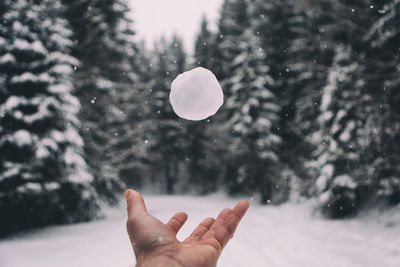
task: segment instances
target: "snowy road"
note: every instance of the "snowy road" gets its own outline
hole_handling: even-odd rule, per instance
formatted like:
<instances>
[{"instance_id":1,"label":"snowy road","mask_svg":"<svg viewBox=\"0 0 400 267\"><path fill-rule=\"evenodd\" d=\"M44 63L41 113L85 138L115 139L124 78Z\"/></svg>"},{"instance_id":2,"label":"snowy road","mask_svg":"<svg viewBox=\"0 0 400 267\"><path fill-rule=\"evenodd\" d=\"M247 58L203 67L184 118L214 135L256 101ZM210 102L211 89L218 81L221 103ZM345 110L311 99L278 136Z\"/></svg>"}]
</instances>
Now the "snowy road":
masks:
<instances>
[{"instance_id":1,"label":"snowy road","mask_svg":"<svg viewBox=\"0 0 400 267\"><path fill-rule=\"evenodd\" d=\"M400 226L384 226L374 220L362 220L330 221L312 217L309 205L301 205L289 204L278 207L265 207L253 204L239 227L235 237L226 248L220 260L219 267L323 267L400 267ZM17 236L10 239L0 240L0 267L69 267L73 266L78 267L129 267L135 264L125 229L125 207L107 210L107 218L90 223L58 227L51 227ZM179 234L180 239L186 235L204 218L211 215L215 216L223 207L232 207L236 201L218 195L209 197L183 197L145 196L149 211L164 221L177 211L187 211L190 218Z\"/></svg>"}]
</instances>

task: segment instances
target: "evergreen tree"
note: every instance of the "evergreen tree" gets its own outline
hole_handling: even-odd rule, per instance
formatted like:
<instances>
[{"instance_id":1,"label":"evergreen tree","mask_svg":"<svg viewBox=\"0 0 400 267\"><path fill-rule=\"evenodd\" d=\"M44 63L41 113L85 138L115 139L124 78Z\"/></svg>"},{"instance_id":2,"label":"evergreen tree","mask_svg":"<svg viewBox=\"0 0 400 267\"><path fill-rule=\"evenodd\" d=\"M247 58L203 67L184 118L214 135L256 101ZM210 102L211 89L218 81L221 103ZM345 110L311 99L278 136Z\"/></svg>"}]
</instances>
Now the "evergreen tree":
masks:
<instances>
[{"instance_id":1,"label":"evergreen tree","mask_svg":"<svg viewBox=\"0 0 400 267\"><path fill-rule=\"evenodd\" d=\"M237 40L250 25L250 18L248 13L249 1L245 0L225 0L222 6L221 12L218 25L218 31L215 39L215 48L213 52L213 66L211 70L215 73L218 79L222 81L231 76L231 68L230 66L233 58L241 52L239 48L235 45Z\"/></svg>"},{"instance_id":2,"label":"evergreen tree","mask_svg":"<svg viewBox=\"0 0 400 267\"><path fill-rule=\"evenodd\" d=\"M187 174L189 176L187 188L188 187L195 190L201 194L205 194L216 190L219 179L220 172L218 171L221 161L219 157L219 151L214 144L213 133L211 133L211 129L218 126L218 122L211 118L206 120L194 122L185 122L185 128L186 136L185 138L187 146L185 149ZM211 70L213 63L212 55L214 48L214 35L208 28L208 21L204 16L201 23L200 31L196 39L194 49L194 59L193 68L201 66Z\"/></svg>"},{"instance_id":3,"label":"evergreen tree","mask_svg":"<svg viewBox=\"0 0 400 267\"><path fill-rule=\"evenodd\" d=\"M400 1L374 1L376 2L372 12L374 20L368 30L364 35L362 40L369 45L366 54L368 61L364 63L366 67L361 75L367 77L368 92L375 101L374 109L376 115L370 117L376 120L377 125L376 130L375 137L371 147L375 149L375 158L371 159L373 163L369 166L373 168L374 177L373 180L378 180L378 196L383 197L388 200L390 204L395 204L400 202L400 134L400 93L398 89L400 85L400 59L399 55L400 29L396 26L400 24Z\"/></svg>"},{"instance_id":4,"label":"evergreen tree","mask_svg":"<svg viewBox=\"0 0 400 267\"><path fill-rule=\"evenodd\" d=\"M232 60L234 69L230 79L231 89L231 95L227 100L226 106L229 114L229 127L232 131L232 143L229 147L233 149L232 153L234 157L231 161L230 168L236 169L234 177L229 176L227 182L231 192L253 192L260 189L262 203L269 203L279 186L280 177L279 158L277 154L281 139L276 134L280 108L277 104L276 98L269 88L274 82L268 74L269 69L264 64L265 57L258 38L249 28L243 34L236 44L241 53Z\"/></svg>"},{"instance_id":5,"label":"evergreen tree","mask_svg":"<svg viewBox=\"0 0 400 267\"><path fill-rule=\"evenodd\" d=\"M110 148L112 152L110 161L112 166L114 166L114 171L117 170L119 178L128 186L133 186L137 188L143 186L146 181L142 178L148 177L148 171L150 161L146 136L146 131L147 117L150 111L149 102L149 90L152 86L153 80L151 69L150 57L145 54L146 51L143 44L139 44L132 60L133 75L138 75L133 83L122 90L121 89L113 90L113 102L114 106L110 111L113 115L113 121L111 124L115 137L110 140Z\"/></svg>"},{"instance_id":6,"label":"evergreen tree","mask_svg":"<svg viewBox=\"0 0 400 267\"><path fill-rule=\"evenodd\" d=\"M59 1L44 0L40 1L30 1L26 0L10 1L6 0L0 24L0 84L0 211L3 215L0 224L0 234L9 233L16 230L53 223L61 223L88 220L97 214L96 195L92 186L93 178L83 157L83 141L78 132L79 122L77 115L80 105L78 100L73 95L73 87L70 81L74 66L78 66L79 62L71 56L70 49L72 45L71 36L67 21L62 18L63 8Z\"/></svg>"},{"instance_id":7,"label":"evergreen tree","mask_svg":"<svg viewBox=\"0 0 400 267\"><path fill-rule=\"evenodd\" d=\"M213 61L212 70L216 75L221 84L224 94L225 101L231 98L233 94L231 89L233 85L231 79L234 67L232 59L236 58L241 52L240 48L236 45L241 41L241 36L250 26L250 20L248 12L248 2L243 0L225 0L222 6L219 20L217 33L215 37L213 53ZM238 169L235 162L232 160L233 154L230 148L232 144L232 137L230 133L231 130L226 122L231 118L232 114L231 110L226 109L226 103L219 112L214 116L213 121L219 124L217 128L219 130L214 133L222 139L218 146L222 147L217 150L222 150L219 157L225 167L222 176L225 183L231 184L227 189L232 193L237 193L241 191L237 188L235 191L234 186Z\"/></svg>"},{"instance_id":8,"label":"evergreen tree","mask_svg":"<svg viewBox=\"0 0 400 267\"><path fill-rule=\"evenodd\" d=\"M321 127L313 139L320 142L317 168L320 169L316 183L317 189L323 204L323 210L327 212L333 217L339 217L349 215L357 209L356 192L357 178L362 174L357 172L360 168L359 164L361 163L360 145L356 139L369 136L359 136L365 132L357 130L364 124L363 112L359 110L360 104L359 100L362 96L359 90L353 90L346 92L347 87L353 82L352 75L360 66L353 61L351 48L347 46L338 46L334 62L330 70L328 83L323 89L321 108L321 113L319 120ZM365 140L361 139L364 143L365 147Z\"/></svg>"},{"instance_id":9,"label":"evergreen tree","mask_svg":"<svg viewBox=\"0 0 400 267\"><path fill-rule=\"evenodd\" d=\"M164 38L157 44L155 54L155 59L152 64L153 68L152 74L154 78L153 85L149 96L151 109L148 121L148 146L154 168L154 179L155 183L160 185L162 191L172 195L176 190L176 184L179 180L180 176L180 167L185 159L185 154L184 149L186 145L185 141L184 122L175 115L169 103L169 95L171 82L176 76L185 70L185 62L186 58L181 39L175 35L169 44Z\"/></svg>"},{"instance_id":10,"label":"evergreen tree","mask_svg":"<svg viewBox=\"0 0 400 267\"><path fill-rule=\"evenodd\" d=\"M220 112L219 117L229 121L227 128L222 128L223 133L228 128L234 134L224 133L227 152L228 156L225 158L228 162L225 175L231 193L244 192L250 192L259 187L263 203L273 200L279 202L287 198L287 190L282 194L275 194L277 188L287 189L287 181L279 179L282 175L281 168L270 168L273 164L280 165L280 156L281 138L276 134L279 129L279 119L278 115L282 112L279 106L275 94L280 95L268 64L276 64L271 58L271 43L261 43L259 37L260 33L258 28L261 24L255 16L260 15L255 11L258 7L256 2L237 0L226 0L223 6L219 23L219 28L214 55L214 68L221 79L227 101L226 108ZM271 5L260 1L259 5L266 6ZM266 25L274 28L277 25ZM268 47L268 53L264 53ZM282 62L277 63L282 66Z\"/></svg>"},{"instance_id":11,"label":"evergreen tree","mask_svg":"<svg viewBox=\"0 0 400 267\"><path fill-rule=\"evenodd\" d=\"M131 29L131 22L128 18L128 8L124 0L63 0L67 7L66 14L72 26L73 30L75 43L73 49L73 55L81 61L81 66L77 69L73 84L78 88L77 95L83 105L80 115L82 122L82 132L86 145L86 153L91 169L94 174L96 187L100 195L111 201L115 201L115 195L123 186L119 177L119 173L122 159L120 157L121 151L112 147L122 143L125 135L122 129L125 125L126 112L125 107L127 103L121 103L121 96L127 97L124 101L136 102L139 97L137 91L141 87L138 81L138 77L134 72L135 57L137 49L132 40L134 33ZM135 145L125 146L131 149Z\"/></svg>"},{"instance_id":12,"label":"evergreen tree","mask_svg":"<svg viewBox=\"0 0 400 267\"><path fill-rule=\"evenodd\" d=\"M337 47L335 60L329 72L328 83L323 89L323 96L321 104L320 129L317 133L315 140L322 142L325 146L320 147L315 165L317 172L317 192L320 196L322 208L332 217L340 217L353 214L365 204L380 195L385 196L395 203L398 201L399 189L397 176L398 170L398 137L396 128L398 124L393 122L398 116L395 110L391 110L391 104L387 94L391 95L393 90L385 91L398 81L398 71L395 67L398 63L398 58L392 57L396 52L396 43L399 37L397 32L391 25L396 19L396 8L392 9L396 4L390 1L374 5L365 2L351 3L340 3L328 6L332 10L324 13L333 15L341 14L344 18L336 23L335 29L328 37ZM390 31L391 35L381 35L377 38L376 32L379 27L383 31L384 27ZM343 12L343 6L350 7L351 12ZM355 17L351 14L356 12L361 15ZM363 24L362 28L350 26ZM385 58L391 57L389 65ZM383 27L384 21L391 21ZM377 43L384 44L385 49ZM389 149L388 140L392 144Z\"/></svg>"},{"instance_id":13,"label":"evergreen tree","mask_svg":"<svg viewBox=\"0 0 400 267\"><path fill-rule=\"evenodd\" d=\"M269 74L275 82L270 89L274 92L281 107L278 129L278 133L282 141L279 153L279 157L284 164L283 171L285 177L289 176L290 180L295 180L300 176L305 187L310 183L310 175L304 165L310 157L314 147L310 139L310 135L315 129L315 121L319 113L320 89L326 80L326 69L330 62L325 58L329 57L327 49L322 49L321 40L317 29L321 25L312 23L307 12L311 8L302 1L295 1L291 0L277 1L273 0L266 2L261 0L255 2L251 7L252 23L256 33L261 38L261 46L267 55L264 65L270 66ZM300 194L308 194L306 190Z\"/></svg>"},{"instance_id":14,"label":"evergreen tree","mask_svg":"<svg viewBox=\"0 0 400 267\"><path fill-rule=\"evenodd\" d=\"M218 122L211 119L193 122L186 122L184 126L185 137L184 138L186 147L184 148L187 173L188 177L186 188L201 194L206 194L217 190L217 186L220 185L221 171L220 169L223 163L223 161L220 156L223 151L221 148L216 145L216 139L213 137L216 132L211 129L218 126Z\"/></svg>"},{"instance_id":15,"label":"evergreen tree","mask_svg":"<svg viewBox=\"0 0 400 267\"><path fill-rule=\"evenodd\" d=\"M213 33L209 31L208 26L208 22L205 16L202 19L200 32L199 33L197 37L195 42L194 53L194 66L200 66L209 69L211 69L213 65L212 57L214 48L214 38Z\"/></svg>"}]
</instances>

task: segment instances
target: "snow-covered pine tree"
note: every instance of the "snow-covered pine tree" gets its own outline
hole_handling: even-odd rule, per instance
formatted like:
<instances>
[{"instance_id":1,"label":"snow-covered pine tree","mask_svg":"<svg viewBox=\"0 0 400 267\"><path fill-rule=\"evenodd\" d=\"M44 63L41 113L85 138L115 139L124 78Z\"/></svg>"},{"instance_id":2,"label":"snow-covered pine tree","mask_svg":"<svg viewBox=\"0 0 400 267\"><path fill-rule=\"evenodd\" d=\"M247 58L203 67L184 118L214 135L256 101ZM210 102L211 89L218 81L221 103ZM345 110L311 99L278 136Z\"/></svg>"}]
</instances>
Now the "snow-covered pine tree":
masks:
<instances>
[{"instance_id":1,"label":"snow-covered pine tree","mask_svg":"<svg viewBox=\"0 0 400 267\"><path fill-rule=\"evenodd\" d=\"M323 144L319 149L318 157L315 163L318 178L316 182L317 193L320 197L322 208L330 217L340 217L353 214L365 204L382 194L396 203L398 198L398 138L397 130L399 126L396 120L398 114L391 104L390 96L396 97L389 85L398 83L398 58L395 44L399 37L396 32L392 18L396 17L395 9L387 8L395 6L394 2L372 4L363 2L347 6L343 3L328 5L332 10L323 12L328 16L343 15L343 20L332 22L334 26L328 36L331 42L336 45L336 54L334 62L329 72L327 85L323 89L323 95L321 103L320 129L315 136L314 140ZM376 31L380 27L388 29L392 34L376 36ZM379 43L386 44L385 48L375 45ZM367 26L362 28L354 26L360 24ZM383 27L387 18L390 22ZM356 11L360 16L352 16ZM345 12L349 7L351 11Z\"/></svg>"},{"instance_id":2,"label":"snow-covered pine tree","mask_svg":"<svg viewBox=\"0 0 400 267\"><path fill-rule=\"evenodd\" d=\"M110 141L111 156L110 160L111 164L118 173L120 179L128 186L132 186L138 188L144 185L148 179L151 167L148 163L150 162L150 156L147 150L148 146L146 136L146 124L148 124L147 117L150 111L149 100L149 88L152 87L153 81L150 56L147 55L146 50L143 43L138 45L134 56L131 60L134 74L138 76L136 80L128 87L123 89L119 88L113 91L113 104L116 106L110 110L114 118L111 124L112 130L115 136Z\"/></svg>"},{"instance_id":3,"label":"snow-covered pine tree","mask_svg":"<svg viewBox=\"0 0 400 267\"><path fill-rule=\"evenodd\" d=\"M136 103L139 96L138 90L141 86L134 67L137 49L132 40L134 33L131 29L131 22L128 18L129 10L125 0L63 0L67 8L66 15L72 26L74 40L73 55L81 61L81 66L75 71L74 84L78 88L77 95L83 105L80 114L82 125L81 129L86 145L85 150L91 169L94 174L96 187L100 195L111 201L115 201L115 195L123 186L119 174L121 165L120 150L114 146L127 141L125 131L120 127L125 127L126 112L133 114L125 109L136 108L130 103ZM131 138L132 143L124 148L134 151L135 138ZM118 140L120 131L124 140ZM121 100L127 101L121 104ZM124 100L120 97L124 95ZM130 125L134 124L133 120Z\"/></svg>"},{"instance_id":4,"label":"snow-covered pine tree","mask_svg":"<svg viewBox=\"0 0 400 267\"><path fill-rule=\"evenodd\" d=\"M362 117L364 113L357 110L361 105L360 101L362 97L361 92L352 86L353 81L353 74L361 67L353 60L351 46L337 46L334 62L329 72L328 83L323 89L321 104L321 114L318 120L320 124L320 129L313 137L316 143L319 143L318 156L315 164L317 177L316 184L317 193L321 202L322 210L327 213L332 217L341 217L354 213L357 208L356 191L358 177L362 174L357 172L360 168L361 161L360 154L361 147L357 143L357 139L365 144L369 141L361 138L368 138L368 136L358 136L364 132L360 129L364 123Z\"/></svg>"},{"instance_id":5,"label":"snow-covered pine tree","mask_svg":"<svg viewBox=\"0 0 400 267\"><path fill-rule=\"evenodd\" d=\"M185 129L185 154L186 172L189 177L186 185L182 185L188 189L201 194L205 194L210 192L216 190L220 172L218 171L221 161L219 155L219 151L214 143L215 137L211 132L211 128L216 127L218 123L212 118L202 121L192 122L186 121L184 125ZM193 68L201 66L212 70L212 55L214 47L214 35L208 28L208 22L205 16L203 17L195 43L194 50L194 57Z\"/></svg>"},{"instance_id":6,"label":"snow-covered pine tree","mask_svg":"<svg viewBox=\"0 0 400 267\"><path fill-rule=\"evenodd\" d=\"M236 175L227 179L228 186L231 193L242 192L252 193L259 190L262 203L268 203L272 200L279 202L283 200L279 191L284 190L281 181L281 165L278 152L281 141L280 137L276 134L279 118L280 108L275 97L270 88L274 82L268 74L269 68L264 65L265 57L258 38L251 29L246 29L235 45L242 51L233 60L233 71L230 79L231 89L231 96L227 99L226 108L230 114L228 122L232 135L232 144L229 146L233 157L231 161L231 168L235 168Z\"/></svg>"},{"instance_id":7,"label":"snow-covered pine tree","mask_svg":"<svg viewBox=\"0 0 400 267\"><path fill-rule=\"evenodd\" d=\"M183 187L200 194L206 194L215 191L220 183L221 173L221 167L223 164L221 156L222 150L216 143L216 136L213 128L218 127L218 122L211 118L206 120L193 122L186 122L184 125L185 138L184 138L186 147L184 148L185 156L186 171L188 176L188 181L183 186Z\"/></svg>"},{"instance_id":8,"label":"snow-covered pine tree","mask_svg":"<svg viewBox=\"0 0 400 267\"><path fill-rule=\"evenodd\" d=\"M223 3L220 15L217 34L215 37L215 48L213 51L213 63L212 70L220 81L222 81L231 75L231 70L230 66L233 58L241 52L239 48L235 45L236 41L250 25L250 19L248 13L249 0L225 0Z\"/></svg>"},{"instance_id":9,"label":"snow-covered pine tree","mask_svg":"<svg viewBox=\"0 0 400 267\"><path fill-rule=\"evenodd\" d=\"M324 54L326 50L321 53L322 45L318 33L312 31L315 26L310 21L307 17L307 11L312 14L312 6L305 5L306 1L280 0L265 1L257 0L251 5L251 13L252 23L256 33L261 38L261 46L267 55L264 65L270 66L270 75L275 82L270 89L274 92L281 107L279 123L279 136L283 139L279 155L284 165L285 177L289 176L292 181L300 177L305 188L310 179L303 162L307 161L313 148L309 141L309 134L314 130L315 120L318 115L318 107L320 95L320 88L325 81Z\"/></svg>"},{"instance_id":10,"label":"snow-covered pine tree","mask_svg":"<svg viewBox=\"0 0 400 267\"><path fill-rule=\"evenodd\" d=\"M248 1L242 0L224 0L220 14L217 33L215 37L213 53L213 60L212 69L220 82L223 90L225 99L229 99L232 95L232 86L231 79L233 72L233 59L239 55L241 51L237 45L246 29L250 28L250 20L248 12ZM226 124L232 114L229 114L226 109L226 103L213 119L219 122L216 133L221 140L219 150L224 150L220 154L219 159L224 162L224 170L222 175L225 184L235 184L237 173L236 163L232 161L233 155L230 149L232 142L232 137ZM233 189L232 186L227 186L228 191L235 193L240 192L239 188Z\"/></svg>"},{"instance_id":11,"label":"snow-covered pine tree","mask_svg":"<svg viewBox=\"0 0 400 267\"><path fill-rule=\"evenodd\" d=\"M200 31L196 38L194 50L194 61L195 59L194 65L195 67L200 66L212 70L213 61L212 54L213 56L214 44L215 38L213 33L208 29L208 22L207 17L203 16L201 23Z\"/></svg>"},{"instance_id":12,"label":"snow-covered pine tree","mask_svg":"<svg viewBox=\"0 0 400 267\"><path fill-rule=\"evenodd\" d=\"M121 46L117 49L123 58L118 59L119 68L116 70L123 71L112 78L116 85L110 92L110 106L108 110L110 115L109 124L109 128L114 136L109 142L109 161L113 169L113 172L118 174L118 180L123 181L126 185L141 186L148 175L148 167L149 157L147 153L147 147L144 130L145 132L146 116L149 111L148 101L145 100L148 95L148 89L151 84L150 58L147 56L144 44L137 44L133 39L132 22L128 17L129 9L125 0L114 1L114 8L118 22L115 29L115 41Z\"/></svg>"},{"instance_id":13,"label":"snow-covered pine tree","mask_svg":"<svg viewBox=\"0 0 400 267\"><path fill-rule=\"evenodd\" d=\"M73 66L78 66L79 62L69 54L72 45L71 36L67 21L62 18L63 8L59 1L49 0L34 1L22 0L5 0L6 9L0 22L0 81L1 85L0 112L0 212L4 215L0 221L0 234L6 234L16 230L54 223L61 223L87 220L95 216L98 210L95 191L92 186L93 178L83 157L83 141L78 131L80 124L77 116L80 106L78 99L73 96L73 87L71 81Z\"/></svg>"},{"instance_id":14,"label":"snow-covered pine tree","mask_svg":"<svg viewBox=\"0 0 400 267\"><path fill-rule=\"evenodd\" d=\"M169 95L171 83L174 78L185 70L186 58L182 41L178 36L174 35L169 43L163 38L156 44L155 57L151 64L153 69L152 74L154 79L152 88L149 96L150 112L147 125L147 137L150 156L152 160L154 175L153 181L160 186L162 192L170 194L174 193L178 189L176 184L180 179L180 168L185 159L185 146L186 148L184 121L179 119L174 113L169 102Z\"/></svg>"},{"instance_id":15,"label":"snow-covered pine tree","mask_svg":"<svg viewBox=\"0 0 400 267\"><path fill-rule=\"evenodd\" d=\"M391 204L396 204L400 202L400 89L400 58L399 54L400 32L400 1L396 0L389 0L387 1L375 1L373 8L369 7L372 14L373 21L362 39L367 46L365 54L368 61L364 63L366 67L361 75L366 76L366 84L368 87L368 92L374 100L374 108L376 115L371 114L372 118L376 118L376 124L374 140L371 147L375 149L375 156L372 160L372 164L368 164L374 171L372 181L378 181L378 197L386 199Z\"/></svg>"}]
</instances>

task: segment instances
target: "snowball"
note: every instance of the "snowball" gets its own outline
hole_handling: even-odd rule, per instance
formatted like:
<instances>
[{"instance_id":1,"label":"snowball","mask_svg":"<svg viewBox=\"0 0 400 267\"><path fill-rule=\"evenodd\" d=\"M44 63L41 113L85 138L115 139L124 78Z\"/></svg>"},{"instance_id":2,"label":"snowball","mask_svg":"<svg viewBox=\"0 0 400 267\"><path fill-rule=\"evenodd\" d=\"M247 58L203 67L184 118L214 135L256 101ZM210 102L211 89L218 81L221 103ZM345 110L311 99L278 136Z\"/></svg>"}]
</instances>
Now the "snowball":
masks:
<instances>
[{"instance_id":1,"label":"snowball","mask_svg":"<svg viewBox=\"0 0 400 267\"><path fill-rule=\"evenodd\" d=\"M205 68L199 67L183 73L177 76L171 85L170 100L174 112L180 117L189 120L197 121L205 119L215 114L222 105L223 103L223 94L221 86L213 73Z\"/></svg>"}]
</instances>

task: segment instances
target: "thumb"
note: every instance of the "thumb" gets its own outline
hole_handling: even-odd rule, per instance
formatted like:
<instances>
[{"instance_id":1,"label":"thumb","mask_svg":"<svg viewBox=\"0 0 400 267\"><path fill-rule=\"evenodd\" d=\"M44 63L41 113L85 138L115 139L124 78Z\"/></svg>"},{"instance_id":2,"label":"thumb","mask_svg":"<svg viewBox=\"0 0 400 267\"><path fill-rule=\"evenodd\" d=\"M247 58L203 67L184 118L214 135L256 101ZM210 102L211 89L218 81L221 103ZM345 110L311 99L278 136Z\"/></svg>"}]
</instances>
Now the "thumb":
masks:
<instances>
[{"instance_id":1,"label":"thumb","mask_svg":"<svg viewBox=\"0 0 400 267\"><path fill-rule=\"evenodd\" d=\"M142 195L138 192L134 190L130 189L127 189L124 194L124 197L127 203L128 218L131 218L139 216L147 213L147 210Z\"/></svg>"}]
</instances>

